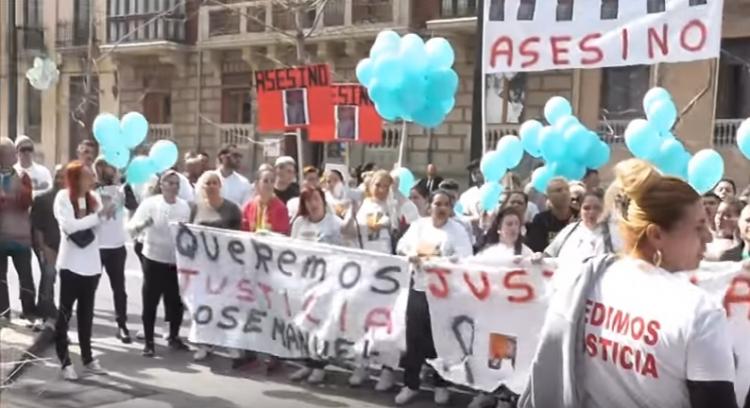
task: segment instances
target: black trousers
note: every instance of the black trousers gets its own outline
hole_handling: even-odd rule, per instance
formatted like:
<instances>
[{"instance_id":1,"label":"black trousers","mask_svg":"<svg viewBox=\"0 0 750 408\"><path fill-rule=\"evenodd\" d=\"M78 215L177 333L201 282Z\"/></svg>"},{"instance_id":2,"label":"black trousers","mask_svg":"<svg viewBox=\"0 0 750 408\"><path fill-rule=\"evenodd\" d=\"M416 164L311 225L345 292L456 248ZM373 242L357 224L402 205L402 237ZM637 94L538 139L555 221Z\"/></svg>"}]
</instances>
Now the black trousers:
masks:
<instances>
[{"instance_id":1,"label":"black trousers","mask_svg":"<svg viewBox=\"0 0 750 408\"><path fill-rule=\"evenodd\" d=\"M426 360L437 357L433 339L428 305L426 293L411 289L407 303L406 330L406 353L402 361L404 372L404 384L411 389L416 390L420 389L420 375L421 369ZM444 387L448 383L435 371L433 381L435 387Z\"/></svg>"},{"instance_id":2,"label":"black trousers","mask_svg":"<svg viewBox=\"0 0 750 408\"><path fill-rule=\"evenodd\" d=\"M179 286L176 265L163 263L154 261L143 256L143 267L144 279L142 289L142 301L143 305L142 318L146 345L154 345L154 329L158 305L163 296L166 317L170 325L170 340L178 337L183 318L183 307L179 291Z\"/></svg>"},{"instance_id":3,"label":"black trousers","mask_svg":"<svg viewBox=\"0 0 750 408\"><path fill-rule=\"evenodd\" d=\"M8 268L8 258L12 258L11 259L18 275L20 287L20 298L22 305L22 312L27 317L35 317L36 313L36 308L35 299L36 295L35 286L32 273L31 247L19 247L11 249L4 249L0 248L0 316L8 318L11 316L10 307L7 276Z\"/></svg>"},{"instance_id":4,"label":"black trousers","mask_svg":"<svg viewBox=\"0 0 750 408\"><path fill-rule=\"evenodd\" d=\"M73 306L77 301L76 314L77 319L78 339L83 363L88 364L93 360L91 348L91 340L96 290L101 275L89 276L80 275L64 268L60 273L60 290L59 311L56 323L56 352L63 368L71 364L69 353L68 329L69 321L72 315Z\"/></svg>"},{"instance_id":5,"label":"black trousers","mask_svg":"<svg viewBox=\"0 0 750 408\"><path fill-rule=\"evenodd\" d=\"M125 265L127 254L126 248L123 245L122 247L110 249L100 249L100 253L102 264L108 276L113 294L116 318L117 323L119 328L125 328L127 320L127 295L125 287Z\"/></svg>"}]
</instances>

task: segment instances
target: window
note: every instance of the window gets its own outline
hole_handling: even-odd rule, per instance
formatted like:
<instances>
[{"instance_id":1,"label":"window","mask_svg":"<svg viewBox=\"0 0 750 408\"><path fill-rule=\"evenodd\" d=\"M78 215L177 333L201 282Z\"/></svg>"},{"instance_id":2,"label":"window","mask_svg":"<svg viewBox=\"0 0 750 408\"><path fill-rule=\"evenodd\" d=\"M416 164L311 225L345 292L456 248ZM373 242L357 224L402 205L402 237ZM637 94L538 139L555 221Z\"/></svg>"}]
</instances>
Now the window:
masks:
<instances>
[{"instance_id":1,"label":"window","mask_svg":"<svg viewBox=\"0 0 750 408\"><path fill-rule=\"evenodd\" d=\"M43 28L42 0L26 0L24 3L24 23L25 27L32 28Z\"/></svg>"},{"instance_id":2,"label":"window","mask_svg":"<svg viewBox=\"0 0 750 408\"><path fill-rule=\"evenodd\" d=\"M485 119L488 124L514 124L522 122L525 98L526 73L507 73L505 74L487 74L485 85L486 109Z\"/></svg>"},{"instance_id":3,"label":"window","mask_svg":"<svg viewBox=\"0 0 750 408\"><path fill-rule=\"evenodd\" d=\"M750 116L750 73L743 63L729 56L722 56L720 61L719 74L717 86L716 119L732 119L745 118Z\"/></svg>"},{"instance_id":4,"label":"window","mask_svg":"<svg viewBox=\"0 0 750 408\"><path fill-rule=\"evenodd\" d=\"M248 124L252 123L252 90L251 85L252 75L249 73L241 73L237 74L223 74L222 81L221 118L223 123Z\"/></svg>"},{"instance_id":5,"label":"window","mask_svg":"<svg viewBox=\"0 0 750 408\"><path fill-rule=\"evenodd\" d=\"M602 71L603 75L601 86L601 109L608 119L613 120L620 120L633 119L642 116L642 103L644 95L648 91L650 83L650 67L643 65L641 66L635 66L604 68Z\"/></svg>"},{"instance_id":6,"label":"window","mask_svg":"<svg viewBox=\"0 0 750 408\"><path fill-rule=\"evenodd\" d=\"M144 115L151 124L168 124L172 123L171 112L171 94L166 92L148 92L143 100L143 109Z\"/></svg>"},{"instance_id":7,"label":"window","mask_svg":"<svg viewBox=\"0 0 750 408\"><path fill-rule=\"evenodd\" d=\"M42 106L41 91L34 89L27 81L26 90L26 97L25 101L26 119L25 133L37 143L41 142Z\"/></svg>"},{"instance_id":8,"label":"window","mask_svg":"<svg viewBox=\"0 0 750 408\"><path fill-rule=\"evenodd\" d=\"M74 0L73 34L74 44L85 44L88 42L90 31L90 0Z\"/></svg>"},{"instance_id":9,"label":"window","mask_svg":"<svg viewBox=\"0 0 750 408\"><path fill-rule=\"evenodd\" d=\"M613 19L617 19L618 15L619 7L618 0L602 0L600 18L603 20Z\"/></svg>"}]
</instances>

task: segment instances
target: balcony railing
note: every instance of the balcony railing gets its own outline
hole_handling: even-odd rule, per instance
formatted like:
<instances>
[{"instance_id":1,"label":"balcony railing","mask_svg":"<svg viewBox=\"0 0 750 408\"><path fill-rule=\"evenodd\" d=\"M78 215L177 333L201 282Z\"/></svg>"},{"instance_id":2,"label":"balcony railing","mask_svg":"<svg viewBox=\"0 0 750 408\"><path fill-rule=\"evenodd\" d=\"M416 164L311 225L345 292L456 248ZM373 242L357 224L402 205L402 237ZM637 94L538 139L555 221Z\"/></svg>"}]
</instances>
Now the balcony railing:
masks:
<instances>
[{"instance_id":1,"label":"balcony railing","mask_svg":"<svg viewBox=\"0 0 750 408\"><path fill-rule=\"evenodd\" d=\"M477 15L477 0L441 0L440 17L443 19L469 17L473 17Z\"/></svg>"},{"instance_id":2,"label":"balcony railing","mask_svg":"<svg viewBox=\"0 0 750 408\"><path fill-rule=\"evenodd\" d=\"M280 30L287 31L293 31L297 29L294 12L277 1L269 0L256 0L254 1L244 1L219 5L214 4L201 6L200 13L201 40L207 40L218 37L256 33L272 33ZM301 29L311 29L317 18L316 30L323 30L328 27L336 27L349 26L356 24L393 24L396 19L396 6L400 6L399 2L405 0L328 0L319 8L305 11L301 17Z\"/></svg>"},{"instance_id":3,"label":"balcony railing","mask_svg":"<svg viewBox=\"0 0 750 408\"><path fill-rule=\"evenodd\" d=\"M624 135L626 127L632 120L627 119L623 120L616 120L600 121L598 128L598 132L603 141L609 144L620 144L624 143Z\"/></svg>"},{"instance_id":4,"label":"balcony railing","mask_svg":"<svg viewBox=\"0 0 750 408\"><path fill-rule=\"evenodd\" d=\"M107 38L109 43L131 43L165 41L181 43L186 41L186 16L180 13L173 13L164 15L159 11L143 14L115 15L107 17Z\"/></svg>"},{"instance_id":5,"label":"balcony railing","mask_svg":"<svg viewBox=\"0 0 750 408\"><path fill-rule=\"evenodd\" d=\"M81 47L87 46L89 41L90 31L88 22L58 22L56 30L56 49L63 49Z\"/></svg>"},{"instance_id":6,"label":"balcony railing","mask_svg":"<svg viewBox=\"0 0 750 408\"><path fill-rule=\"evenodd\" d=\"M217 132L218 140L217 146L224 146L233 144L239 146L250 145L250 140L254 139L255 133L255 128L253 124L220 124Z\"/></svg>"},{"instance_id":7,"label":"balcony railing","mask_svg":"<svg viewBox=\"0 0 750 408\"><path fill-rule=\"evenodd\" d=\"M367 149L378 150L393 150L398 151L400 144L401 137L402 131L402 125L400 124L384 123L382 133L382 142L379 144L373 144L367 145Z\"/></svg>"},{"instance_id":8,"label":"balcony railing","mask_svg":"<svg viewBox=\"0 0 750 408\"><path fill-rule=\"evenodd\" d=\"M149 126L148 141L153 142L160 140L174 140L172 136L173 134L173 124L150 124Z\"/></svg>"},{"instance_id":9,"label":"balcony railing","mask_svg":"<svg viewBox=\"0 0 750 408\"><path fill-rule=\"evenodd\" d=\"M715 146L719 146L734 145L736 142L736 137L737 131L744 119L716 119L714 123L714 127L713 142Z\"/></svg>"},{"instance_id":10,"label":"balcony railing","mask_svg":"<svg viewBox=\"0 0 750 408\"><path fill-rule=\"evenodd\" d=\"M39 27L28 27L22 26L18 28L19 33L22 37L23 50L34 51L39 51L45 49L44 38L44 32L43 28Z\"/></svg>"},{"instance_id":11,"label":"balcony railing","mask_svg":"<svg viewBox=\"0 0 750 408\"><path fill-rule=\"evenodd\" d=\"M485 138L486 136L486 145L488 150L494 150L497 144L498 140L504 136L509 135L517 135L520 124L504 124L502 125L488 125L486 131Z\"/></svg>"}]
</instances>

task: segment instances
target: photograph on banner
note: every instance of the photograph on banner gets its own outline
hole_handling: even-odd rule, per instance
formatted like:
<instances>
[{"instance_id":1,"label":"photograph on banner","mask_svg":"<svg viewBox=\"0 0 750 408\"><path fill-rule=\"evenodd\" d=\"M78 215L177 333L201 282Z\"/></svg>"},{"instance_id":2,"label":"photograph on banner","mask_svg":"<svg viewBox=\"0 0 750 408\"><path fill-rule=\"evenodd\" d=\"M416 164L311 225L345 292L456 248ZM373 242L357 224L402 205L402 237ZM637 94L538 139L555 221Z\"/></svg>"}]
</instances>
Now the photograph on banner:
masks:
<instances>
[{"instance_id":1,"label":"photograph on banner","mask_svg":"<svg viewBox=\"0 0 750 408\"><path fill-rule=\"evenodd\" d=\"M342 141L354 141L358 140L358 123L357 119L358 115L358 106L340 105L336 105L336 139Z\"/></svg>"},{"instance_id":2,"label":"photograph on banner","mask_svg":"<svg viewBox=\"0 0 750 408\"><path fill-rule=\"evenodd\" d=\"M302 66L262 71L256 71L254 75L257 92L258 110L258 130L262 132L275 132L292 131L298 128L307 129L314 127L326 130L333 133L335 125L332 100L330 88L331 82L330 66L324 64Z\"/></svg>"},{"instance_id":3,"label":"photograph on banner","mask_svg":"<svg viewBox=\"0 0 750 408\"><path fill-rule=\"evenodd\" d=\"M189 337L192 342L236 349L252 350L291 359L311 358L351 363L366 357L375 364L397 365L405 344L405 308L409 290L410 274L408 264L404 258L295 240L285 237L222 230L192 225L173 225L177 250L177 266L182 297L192 317L192 324Z\"/></svg>"},{"instance_id":4,"label":"photograph on banner","mask_svg":"<svg viewBox=\"0 0 750 408\"><path fill-rule=\"evenodd\" d=\"M489 0L484 3L483 60L484 72L518 72L633 65L666 62L685 62L719 57L721 41L723 1L679 0L586 1L578 0L565 1Z\"/></svg>"},{"instance_id":5,"label":"photograph on banner","mask_svg":"<svg viewBox=\"0 0 750 408\"><path fill-rule=\"evenodd\" d=\"M383 121L375 109L374 104L370 98L365 87L359 84L332 84L331 91L334 107L335 127L332 133L325 133L325 129L320 129L316 126L311 126L310 140L320 142L331 142L336 141L345 143L352 142L367 144L378 144L382 142L382 129Z\"/></svg>"},{"instance_id":6,"label":"photograph on banner","mask_svg":"<svg viewBox=\"0 0 750 408\"><path fill-rule=\"evenodd\" d=\"M490 73L485 75L485 110L486 108L485 120L487 124L516 124L521 123L524 119L524 108L526 93L526 73Z\"/></svg>"}]
</instances>

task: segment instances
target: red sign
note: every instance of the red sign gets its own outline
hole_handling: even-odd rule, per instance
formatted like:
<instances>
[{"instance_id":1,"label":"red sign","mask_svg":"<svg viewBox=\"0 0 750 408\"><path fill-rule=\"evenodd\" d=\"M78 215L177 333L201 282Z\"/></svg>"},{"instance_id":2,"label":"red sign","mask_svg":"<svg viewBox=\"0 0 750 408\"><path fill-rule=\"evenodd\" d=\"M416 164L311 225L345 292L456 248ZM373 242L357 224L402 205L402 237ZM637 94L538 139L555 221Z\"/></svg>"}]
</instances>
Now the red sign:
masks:
<instances>
[{"instance_id":1,"label":"red sign","mask_svg":"<svg viewBox=\"0 0 750 408\"><path fill-rule=\"evenodd\" d=\"M378 144L382 142L382 120L375 109L374 103L370 99L365 88L358 84L332 84L331 89L333 107L334 125L333 130L313 127L310 136L310 141L327 142L353 142L367 144Z\"/></svg>"},{"instance_id":2,"label":"red sign","mask_svg":"<svg viewBox=\"0 0 750 408\"><path fill-rule=\"evenodd\" d=\"M335 127L330 87L331 77L328 65L320 64L255 72L255 81L257 92L259 117L258 122L258 129L263 132L274 132L294 130L298 128L331 130Z\"/></svg>"}]
</instances>

